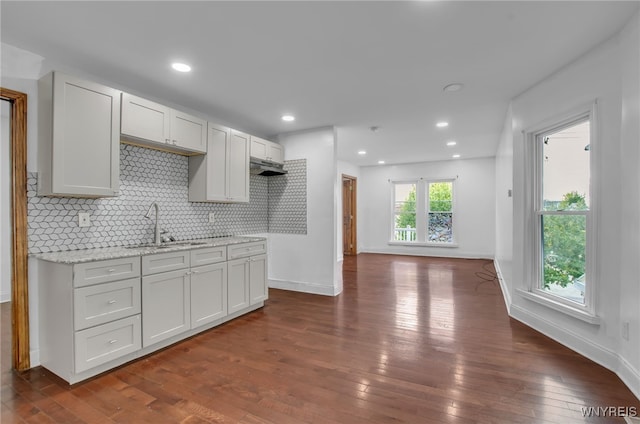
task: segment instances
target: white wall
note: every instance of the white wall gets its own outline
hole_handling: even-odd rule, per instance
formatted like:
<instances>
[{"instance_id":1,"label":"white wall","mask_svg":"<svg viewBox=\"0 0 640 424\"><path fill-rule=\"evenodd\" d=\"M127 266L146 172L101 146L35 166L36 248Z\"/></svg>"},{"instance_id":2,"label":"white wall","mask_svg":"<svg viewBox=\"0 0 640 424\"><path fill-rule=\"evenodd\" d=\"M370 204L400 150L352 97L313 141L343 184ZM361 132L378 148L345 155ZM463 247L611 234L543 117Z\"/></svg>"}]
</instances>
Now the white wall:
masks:
<instances>
[{"instance_id":1,"label":"white wall","mask_svg":"<svg viewBox=\"0 0 640 424\"><path fill-rule=\"evenodd\" d=\"M639 18L637 13L620 35L603 43L573 63L555 73L514 99L511 106L511 119L507 116L496 162L496 175L501 179L513 174L513 203L503 200L505 185L496 183L496 218L501 219L513 212L513 227L511 233L503 228L497 234L496 249L499 265L503 271L503 284L512 295L510 310L511 315L612 370L617 372L629 387L640 397L640 349L639 345L640 295L638 286L640 273L638 265L640 228L638 213L640 209L638 171L640 160L638 144L640 120L638 109L638 54L639 49L638 24ZM593 208L597 221L596 281L595 286L596 313L601 319L601 325L592 325L524 298L518 292L528 278L526 269L531 260L526 254L525 200L523 194L527 183L524 173L525 163L522 132L565 112L596 100L598 104L598 140L591 145L595 163L592 169L592 190L598 198ZM630 341L621 340L621 321L630 322ZM513 266L510 272L508 249L513 239ZM510 154L514 159L509 167Z\"/></svg>"},{"instance_id":2,"label":"white wall","mask_svg":"<svg viewBox=\"0 0 640 424\"><path fill-rule=\"evenodd\" d=\"M11 230L11 174L10 147L11 129L10 125L11 105L8 101L0 101L1 106L0 121L0 228L2 229L0 235L0 302L6 302L11 300Z\"/></svg>"},{"instance_id":3,"label":"white wall","mask_svg":"<svg viewBox=\"0 0 640 424\"><path fill-rule=\"evenodd\" d=\"M620 300L619 307L621 323L629 323L630 340L621 338L618 351L621 361L619 372L630 385L635 381L634 393L640 396L640 236L640 45L640 11L623 30L620 37L621 73L621 91L622 95L620 147L619 161L621 176L621 195L619 213L619 219L623 226L620 241Z\"/></svg>"},{"instance_id":4,"label":"white wall","mask_svg":"<svg viewBox=\"0 0 640 424\"><path fill-rule=\"evenodd\" d=\"M336 217L336 151L335 134L332 127L280 135L278 139L279 143L284 146L286 160L307 159L307 235L279 234L269 234L269 287L279 288L328 295L335 295L341 292L342 288L336 265L336 246L335 239L337 222Z\"/></svg>"},{"instance_id":5,"label":"white wall","mask_svg":"<svg viewBox=\"0 0 640 424\"><path fill-rule=\"evenodd\" d=\"M513 177L512 112L509 105L504 122L504 127L496 154L495 163L495 195L496 203L495 226L496 230L495 237L495 257L494 264L497 270L506 304L510 307L512 295L512 286L504 283L513 280Z\"/></svg>"},{"instance_id":6,"label":"white wall","mask_svg":"<svg viewBox=\"0 0 640 424\"><path fill-rule=\"evenodd\" d=\"M495 236L495 161L492 157L483 159L457 160L399 165L361 167L359 183L359 209L361 213L359 221L359 232L361 232L362 251L369 252L451 257L494 258ZM455 191L455 214L454 229L457 247L433 247L389 245L391 218L390 180L413 179L423 177L429 179L456 178Z\"/></svg>"}]
</instances>

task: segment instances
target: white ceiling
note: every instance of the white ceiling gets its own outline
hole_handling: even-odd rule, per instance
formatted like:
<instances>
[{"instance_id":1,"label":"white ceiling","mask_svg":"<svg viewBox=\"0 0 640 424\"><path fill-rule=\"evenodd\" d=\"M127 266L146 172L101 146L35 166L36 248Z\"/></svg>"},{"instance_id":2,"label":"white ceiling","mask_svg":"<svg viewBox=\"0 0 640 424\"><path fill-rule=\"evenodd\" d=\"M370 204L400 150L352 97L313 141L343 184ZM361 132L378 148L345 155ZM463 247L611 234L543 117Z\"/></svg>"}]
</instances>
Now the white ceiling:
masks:
<instances>
[{"instance_id":1,"label":"white ceiling","mask_svg":"<svg viewBox=\"0 0 640 424\"><path fill-rule=\"evenodd\" d=\"M202 112L240 130L268 137L279 133L331 125L339 127L338 158L359 165L371 165L382 159L389 164L450 159L454 152L465 158L494 156L509 100L616 33L638 7L638 1L498 2L471 1L281 2L183 2L152 1L136 2L1 2L1 41L125 87ZM169 67L173 60L182 60L193 66L191 74L178 74ZM453 81L466 84L461 92L443 92L442 88ZM279 117L287 111L297 116L293 123L283 123ZM451 125L444 130L434 127L438 120L447 120ZM445 147L448 140L458 141L456 147ZM356 155L360 148L369 152L365 157ZM370 130L371 125L381 128L375 133Z\"/></svg>"}]
</instances>

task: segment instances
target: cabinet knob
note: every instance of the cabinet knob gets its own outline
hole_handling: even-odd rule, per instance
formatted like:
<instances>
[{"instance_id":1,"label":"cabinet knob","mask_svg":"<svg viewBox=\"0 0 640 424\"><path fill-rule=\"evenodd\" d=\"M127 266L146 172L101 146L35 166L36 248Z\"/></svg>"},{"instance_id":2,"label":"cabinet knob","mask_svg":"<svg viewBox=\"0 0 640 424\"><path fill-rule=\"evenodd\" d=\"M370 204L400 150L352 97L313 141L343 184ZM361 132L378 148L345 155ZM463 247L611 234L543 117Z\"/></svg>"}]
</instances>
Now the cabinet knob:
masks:
<instances>
[{"instance_id":1,"label":"cabinet knob","mask_svg":"<svg viewBox=\"0 0 640 424\"><path fill-rule=\"evenodd\" d=\"M173 139L175 140L172 140L173 144L176 145L178 143L177 140Z\"/></svg>"},{"instance_id":2,"label":"cabinet knob","mask_svg":"<svg viewBox=\"0 0 640 424\"><path fill-rule=\"evenodd\" d=\"M107 303L110 305L112 305L116 303L118 301L114 300L109 300Z\"/></svg>"},{"instance_id":3,"label":"cabinet knob","mask_svg":"<svg viewBox=\"0 0 640 424\"><path fill-rule=\"evenodd\" d=\"M113 339L108 342L109 344L113 344L117 342L119 340L115 339Z\"/></svg>"},{"instance_id":4,"label":"cabinet knob","mask_svg":"<svg viewBox=\"0 0 640 424\"><path fill-rule=\"evenodd\" d=\"M165 143L169 143L172 141L168 138L166 138L165 141Z\"/></svg>"},{"instance_id":5,"label":"cabinet knob","mask_svg":"<svg viewBox=\"0 0 640 424\"><path fill-rule=\"evenodd\" d=\"M116 269L112 268L113 269L108 269L107 272L111 273L116 271Z\"/></svg>"}]
</instances>

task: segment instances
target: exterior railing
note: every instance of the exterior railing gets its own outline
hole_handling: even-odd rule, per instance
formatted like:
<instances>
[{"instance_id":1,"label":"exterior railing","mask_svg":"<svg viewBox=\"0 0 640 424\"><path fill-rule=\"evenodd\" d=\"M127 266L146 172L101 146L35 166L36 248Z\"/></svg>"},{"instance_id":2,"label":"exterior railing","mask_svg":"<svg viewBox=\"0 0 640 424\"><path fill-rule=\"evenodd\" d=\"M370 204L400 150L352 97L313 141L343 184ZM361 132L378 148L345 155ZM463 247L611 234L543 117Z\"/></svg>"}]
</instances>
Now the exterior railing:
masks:
<instances>
[{"instance_id":1,"label":"exterior railing","mask_svg":"<svg viewBox=\"0 0 640 424\"><path fill-rule=\"evenodd\" d=\"M416 241L416 229L408 226L404 228L394 228L394 241Z\"/></svg>"}]
</instances>

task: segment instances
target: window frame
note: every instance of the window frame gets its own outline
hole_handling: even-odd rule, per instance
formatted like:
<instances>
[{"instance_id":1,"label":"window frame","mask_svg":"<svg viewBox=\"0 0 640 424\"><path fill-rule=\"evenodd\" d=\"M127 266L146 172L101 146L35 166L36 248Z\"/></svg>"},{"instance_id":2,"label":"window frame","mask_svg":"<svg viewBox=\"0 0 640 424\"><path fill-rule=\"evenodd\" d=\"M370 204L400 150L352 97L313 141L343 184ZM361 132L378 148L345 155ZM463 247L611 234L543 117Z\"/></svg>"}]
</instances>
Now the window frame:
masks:
<instances>
[{"instance_id":1,"label":"window frame","mask_svg":"<svg viewBox=\"0 0 640 424\"><path fill-rule=\"evenodd\" d=\"M519 291L524 297L592 324L599 324L600 320L596 315L595 288L599 279L595 259L597 254L596 231L598 200L597 176L594 171L599 149L598 137L597 100L569 112L546 121L536 127L523 132L525 144L525 181L530 181L525 187L525 198L526 234L529 241L525 246L524 271L529 278L525 282L524 289ZM588 211L545 211L543 207L543 173L544 155L542 142L545 136L589 120L590 152L589 162L590 172L589 197L590 201ZM586 216L585 289L583 304L543 290L543 243L542 236L543 216L560 215L564 216L577 215Z\"/></svg>"},{"instance_id":2,"label":"window frame","mask_svg":"<svg viewBox=\"0 0 640 424\"><path fill-rule=\"evenodd\" d=\"M449 248L458 247L456 235L456 204L457 192L456 185L457 177L441 178L429 178L421 177L419 178L397 180L389 180L390 184L391 212L390 232L388 244L391 245L416 246ZM451 209L452 219L452 241L447 243L441 242L431 242L427 240L428 232L428 216L430 207L429 202L428 188L430 183L439 183L441 182L450 182L452 185L452 198ZM409 241L395 240L395 188L397 184L416 184L416 241Z\"/></svg>"}]
</instances>

